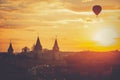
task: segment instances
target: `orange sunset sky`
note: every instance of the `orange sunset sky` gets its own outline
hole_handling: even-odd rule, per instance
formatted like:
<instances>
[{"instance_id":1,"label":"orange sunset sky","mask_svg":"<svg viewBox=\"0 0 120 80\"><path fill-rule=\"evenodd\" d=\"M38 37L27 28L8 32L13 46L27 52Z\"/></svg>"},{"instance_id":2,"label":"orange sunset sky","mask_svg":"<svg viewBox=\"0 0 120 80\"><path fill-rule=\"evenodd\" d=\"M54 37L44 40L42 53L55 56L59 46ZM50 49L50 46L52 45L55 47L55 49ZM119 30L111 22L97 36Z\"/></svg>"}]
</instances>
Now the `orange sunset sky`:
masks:
<instances>
[{"instance_id":1,"label":"orange sunset sky","mask_svg":"<svg viewBox=\"0 0 120 80\"><path fill-rule=\"evenodd\" d=\"M31 48L36 41L39 32L39 35L43 48L52 49L55 38L57 34L58 42L61 51L79 51L83 50L102 51L109 51L119 49L120 51L120 0L0 0L0 52L7 51L8 45L9 47L10 40L12 41L15 52L21 51L21 50L24 46L28 46L31 50ZM92 8L95 5L101 5L103 9L101 13L100 13L98 17L93 13Z\"/></svg>"}]
</instances>

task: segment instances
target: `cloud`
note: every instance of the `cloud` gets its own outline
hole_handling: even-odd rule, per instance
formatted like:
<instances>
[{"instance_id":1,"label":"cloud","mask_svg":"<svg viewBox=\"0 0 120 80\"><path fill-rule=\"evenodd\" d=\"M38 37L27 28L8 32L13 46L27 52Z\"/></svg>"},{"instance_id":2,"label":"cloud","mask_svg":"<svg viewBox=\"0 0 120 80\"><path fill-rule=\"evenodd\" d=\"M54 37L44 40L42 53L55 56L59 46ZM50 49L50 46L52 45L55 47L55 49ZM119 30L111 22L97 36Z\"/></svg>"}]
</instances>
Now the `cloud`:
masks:
<instances>
[{"instance_id":1,"label":"cloud","mask_svg":"<svg viewBox=\"0 0 120 80\"><path fill-rule=\"evenodd\" d=\"M82 0L83 4L85 2L90 2L94 0Z\"/></svg>"},{"instance_id":2,"label":"cloud","mask_svg":"<svg viewBox=\"0 0 120 80\"><path fill-rule=\"evenodd\" d=\"M0 10L7 11L14 11L18 10L27 9L31 7L31 6L36 4L39 3L45 2L50 3L57 1L55 0L35 0L37 1L31 0L0 0Z\"/></svg>"},{"instance_id":3,"label":"cloud","mask_svg":"<svg viewBox=\"0 0 120 80\"><path fill-rule=\"evenodd\" d=\"M11 11L24 10L24 9L27 10L30 8L31 8L37 4L40 4L39 6L44 3L47 3L49 8L51 8L53 6L55 8L59 6L63 6L64 4L65 8L71 9L69 10L80 11L86 11L84 10L88 11L88 10L90 11L93 5L99 4L100 5L105 9L111 9L109 8L118 9L120 8L119 4L120 0L110 0L112 1L106 0L75 0L77 1L71 0L64 0L66 1L60 0L35 0L37 1L31 0L0 0L0 10L9 11ZM42 8L46 6L45 4L44 4L45 6L42 6ZM57 4L59 3L60 5ZM109 1L109 5L108 3Z\"/></svg>"},{"instance_id":4,"label":"cloud","mask_svg":"<svg viewBox=\"0 0 120 80\"><path fill-rule=\"evenodd\" d=\"M65 0L65 2L62 1L64 0L35 0L37 1L31 0L0 0L0 28L14 28L16 29L25 27L38 26L55 26L60 24L64 22L69 23L71 22L76 23L80 22L85 23L97 23L96 21L90 18L84 19L84 17L87 17L89 15L93 15L93 13L91 12L84 12L87 11L91 11L92 4L93 5L99 3L105 6L106 6L108 0L106 1L101 0L101 2L94 0L75 0L77 1L71 0ZM110 2L110 6L117 6L117 8L119 7L118 3L120 0L111 0L113 1L108 1ZM116 4L113 5L111 4L112 2ZM82 19L81 21L79 20ZM102 20L97 20L100 21ZM63 5L64 3L64 7Z\"/></svg>"},{"instance_id":5,"label":"cloud","mask_svg":"<svg viewBox=\"0 0 120 80\"><path fill-rule=\"evenodd\" d=\"M120 16L119 15L118 20L120 20Z\"/></svg>"},{"instance_id":6,"label":"cloud","mask_svg":"<svg viewBox=\"0 0 120 80\"><path fill-rule=\"evenodd\" d=\"M78 1L70 0L66 0L65 4L67 8L71 10L80 12L81 11L91 11L92 10L92 6L95 5L101 5L104 10L109 10L114 9L112 10L117 9L119 9L120 7L119 2L120 4L120 0L76 0ZM108 3L109 1L109 5Z\"/></svg>"}]
</instances>

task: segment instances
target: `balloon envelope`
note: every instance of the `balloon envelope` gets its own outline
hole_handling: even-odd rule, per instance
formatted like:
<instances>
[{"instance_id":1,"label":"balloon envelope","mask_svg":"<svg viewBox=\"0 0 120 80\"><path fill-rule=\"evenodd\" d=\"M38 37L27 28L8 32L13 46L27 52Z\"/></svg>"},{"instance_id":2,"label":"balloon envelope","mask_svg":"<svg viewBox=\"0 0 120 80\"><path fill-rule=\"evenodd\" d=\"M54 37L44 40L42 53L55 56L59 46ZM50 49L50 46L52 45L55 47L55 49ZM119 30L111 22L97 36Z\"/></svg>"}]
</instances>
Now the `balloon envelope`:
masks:
<instances>
[{"instance_id":1,"label":"balloon envelope","mask_svg":"<svg viewBox=\"0 0 120 80\"><path fill-rule=\"evenodd\" d=\"M102 7L100 5L96 5L94 6L93 7L93 12L97 15L99 15L100 11L101 13Z\"/></svg>"}]
</instances>

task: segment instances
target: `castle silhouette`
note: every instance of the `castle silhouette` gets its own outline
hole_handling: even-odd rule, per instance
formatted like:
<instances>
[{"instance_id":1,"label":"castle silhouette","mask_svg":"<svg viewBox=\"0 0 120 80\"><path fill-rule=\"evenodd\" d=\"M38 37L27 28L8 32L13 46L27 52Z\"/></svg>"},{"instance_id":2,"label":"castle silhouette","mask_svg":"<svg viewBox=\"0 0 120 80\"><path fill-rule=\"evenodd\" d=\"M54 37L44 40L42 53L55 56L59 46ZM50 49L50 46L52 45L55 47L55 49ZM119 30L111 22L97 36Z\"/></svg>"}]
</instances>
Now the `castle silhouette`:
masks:
<instances>
[{"instance_id":1,"label":"castle silhouette","mask_svg":"<svg viewBox=\"0 0 120 80\"><path fill-rule=\"evenodd\" d=\"M36 52L41 52L43 50L39 37L37 37L37 39L36 43L33 48L33 51ZM59 52L59 48L57 39L56 37L52 51L55 52ZM8 48L8 54L13 54L14 53L14 49L12 45L12 44L11 40ZM25 51L26 53L27 49L26 51L27 47L26 47L22 49L23 53Z\"/></svg>"},{"instance_id":2,"label":"castle silhouette","mask_svg":"<svg viewBox=\"0 0 120 80\"><path fill-rule=\"evenodd\" d=\"M28 57L33 58L45 60L49 61L48 60L50 61L53 60L58 60L62 57L59 51L59 48L57 38L55 39L54 44L52 50L44 49L43 48L41 44L41 42L38 36L37 39L36 43L33 47L33 50L30 51L28 47L26 47L22 48L22 52L21 52L18 54L17 55L24 55ZM15 55L14 53L14 49L12 45L12 44L11 40L9 45L7 54L10 55Z\"/></svg>"}]
</instances>

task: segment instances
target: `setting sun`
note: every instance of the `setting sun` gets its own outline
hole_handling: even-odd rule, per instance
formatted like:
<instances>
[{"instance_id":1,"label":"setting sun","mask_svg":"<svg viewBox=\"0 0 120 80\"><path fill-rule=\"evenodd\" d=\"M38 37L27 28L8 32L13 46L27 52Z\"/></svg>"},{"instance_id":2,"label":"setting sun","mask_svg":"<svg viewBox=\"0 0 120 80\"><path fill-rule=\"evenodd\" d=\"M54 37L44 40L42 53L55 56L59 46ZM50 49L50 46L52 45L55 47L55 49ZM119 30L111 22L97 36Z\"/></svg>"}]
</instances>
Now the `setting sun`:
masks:
<instances>
[{"instance_id":1,"label":"setting sun","mask_svg":"<svg viewBox=\"0 0 120 80\"><path fill-rule=\"evenodd\" d=\"M116 38L118 37L117 30L114 29L116 28L107 27L105 27L101 29L94 35L94 40L98 42L98 45L104 46L108 46L115 45L117 42Z\"/></svg>"}]
</instances>

